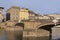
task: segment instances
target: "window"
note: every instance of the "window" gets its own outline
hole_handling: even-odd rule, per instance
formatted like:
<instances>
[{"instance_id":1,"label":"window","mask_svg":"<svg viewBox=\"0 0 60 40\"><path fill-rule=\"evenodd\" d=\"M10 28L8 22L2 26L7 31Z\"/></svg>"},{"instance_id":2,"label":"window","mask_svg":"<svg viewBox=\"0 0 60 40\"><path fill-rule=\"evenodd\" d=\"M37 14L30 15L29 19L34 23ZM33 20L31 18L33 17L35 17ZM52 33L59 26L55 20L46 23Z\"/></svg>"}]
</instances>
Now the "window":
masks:
<instances>
[{"instance_id":1,"label":"window","mask_svg":"<svg viewBox=\"0 0 60 40\"><path fill-rule=\"evenodd\" d=\"M10 13L7 13L6 16L6 21L10 20Z\"/></svg>"}]
</instances>

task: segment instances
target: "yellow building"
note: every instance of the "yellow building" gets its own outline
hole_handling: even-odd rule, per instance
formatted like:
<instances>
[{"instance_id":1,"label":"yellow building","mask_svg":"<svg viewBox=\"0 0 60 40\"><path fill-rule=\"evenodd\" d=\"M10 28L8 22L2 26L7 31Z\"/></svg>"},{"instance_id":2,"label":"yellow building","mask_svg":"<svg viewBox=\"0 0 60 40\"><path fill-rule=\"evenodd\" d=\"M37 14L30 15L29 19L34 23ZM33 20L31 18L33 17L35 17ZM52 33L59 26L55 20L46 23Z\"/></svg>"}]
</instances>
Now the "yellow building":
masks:
<instances>
[{"instance_id":1,"label":"yellow building","mask_svg":"<svg viewBox=\"0 0 60 40\"><path fill-rule=\"evenodd\" d=\"M21 8L19 14L19 21L24 20L35 20L35 16L39 14L34 13L36 12L31 11L26 8Z\"/></svg>"},{"instance_id":2,"label":"yellow building","mask_svg":"<svg viewBox=\"0 0 60 40\"><path fill-rule=\"evenodd\" d=\"M19 14L19 19L22 20L28 20L29 18L29 11L28 13L29 10L25 8L21 8Z\"/></svg>"}]
</instances>

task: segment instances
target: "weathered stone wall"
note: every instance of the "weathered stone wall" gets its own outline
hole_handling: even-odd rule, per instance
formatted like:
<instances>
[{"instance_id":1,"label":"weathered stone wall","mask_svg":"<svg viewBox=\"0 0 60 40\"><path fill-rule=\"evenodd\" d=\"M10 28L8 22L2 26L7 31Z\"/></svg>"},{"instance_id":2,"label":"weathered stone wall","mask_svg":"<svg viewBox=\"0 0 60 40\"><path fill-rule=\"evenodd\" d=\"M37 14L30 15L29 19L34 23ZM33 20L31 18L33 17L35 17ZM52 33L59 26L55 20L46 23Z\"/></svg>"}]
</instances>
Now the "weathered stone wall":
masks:
<instances>
[{"instance_id":1,"label":"weathered stone wall","mask_svg":"<svg viewBox=\"0 0 60 40\"><path fill-rule=\"evenodd\" d=\"M30 21L26 22L24 22L24 30L27 29L35 29L37 25L42 24L40 22Z\"/></svg>"},{"instance_id":2,"label":"weathered stone wall","mask_svg":"<svg viewBox=\"0 0 60 40\"><path fill-rule=\"evenodd\" d=\"M12 21L8 21L4 24L6 24L6 26L15 26L16 22Z\"/></svg>"},{"instance_id":3,"label":"weathered stone wall","mask_svg":"<svg viewBox=\"0 0 60 40\"><path fill-rule=\"evenodd\" d=\"M23 29L23 28L19 26L16 26L10 27L9 26L4 29L7 31L22 31Z\"/></svg>"},{"instance_id":4,"label":"weathered stone wall","mask_svg":"<svg viewBox=\"0 0 60 40\"><path fill-rule=\"evenodd\" d=\"M6 14L10 14L10 19L11 21L15 20L19 20L19 16L18 18L19 14L20 8L21 7L13 6L7 10L6 13ZM7 18L8 18L8 17L7 16Z\"/></svg>"}]
</instances>

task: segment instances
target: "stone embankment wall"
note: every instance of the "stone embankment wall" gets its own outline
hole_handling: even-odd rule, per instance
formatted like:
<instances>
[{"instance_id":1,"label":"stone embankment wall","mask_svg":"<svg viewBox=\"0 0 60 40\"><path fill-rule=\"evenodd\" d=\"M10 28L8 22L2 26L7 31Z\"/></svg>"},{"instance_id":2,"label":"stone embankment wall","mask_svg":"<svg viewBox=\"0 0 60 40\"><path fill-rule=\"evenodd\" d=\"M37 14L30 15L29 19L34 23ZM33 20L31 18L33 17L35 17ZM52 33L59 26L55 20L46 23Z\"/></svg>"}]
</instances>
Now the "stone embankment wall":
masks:
<instances>
[{"instance_id":1,"label":"stone embankment wall","mask_svg":"<svg viewBox=\"0 0 60 40\"><path fill-rule=\"evenodd\" d=\"M23 28L19 26L20 27L16 26L18 27L15 26L13 27L8 27L7 26L6 31L14 31L17 30L15 31L23 30Z\"/></svg>"}]
</instances>

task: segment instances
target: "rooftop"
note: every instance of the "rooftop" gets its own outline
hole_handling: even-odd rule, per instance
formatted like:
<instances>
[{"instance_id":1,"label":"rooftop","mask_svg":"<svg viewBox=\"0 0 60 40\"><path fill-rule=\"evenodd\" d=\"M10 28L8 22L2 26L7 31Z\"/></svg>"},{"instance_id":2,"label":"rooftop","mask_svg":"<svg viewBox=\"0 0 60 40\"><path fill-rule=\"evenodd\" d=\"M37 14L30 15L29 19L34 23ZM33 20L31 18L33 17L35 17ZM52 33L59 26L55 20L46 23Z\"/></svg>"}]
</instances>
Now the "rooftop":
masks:
<instances>
[{"instance_id":1,"label":"rooftop","mask_svg":"<svg viewBox=\"0 0 60 40\"><path fill-rule=\"evenodd\" d=\"M0 7L0 9L5 9L2 7Z\"/></svg>"}]
</instances>

